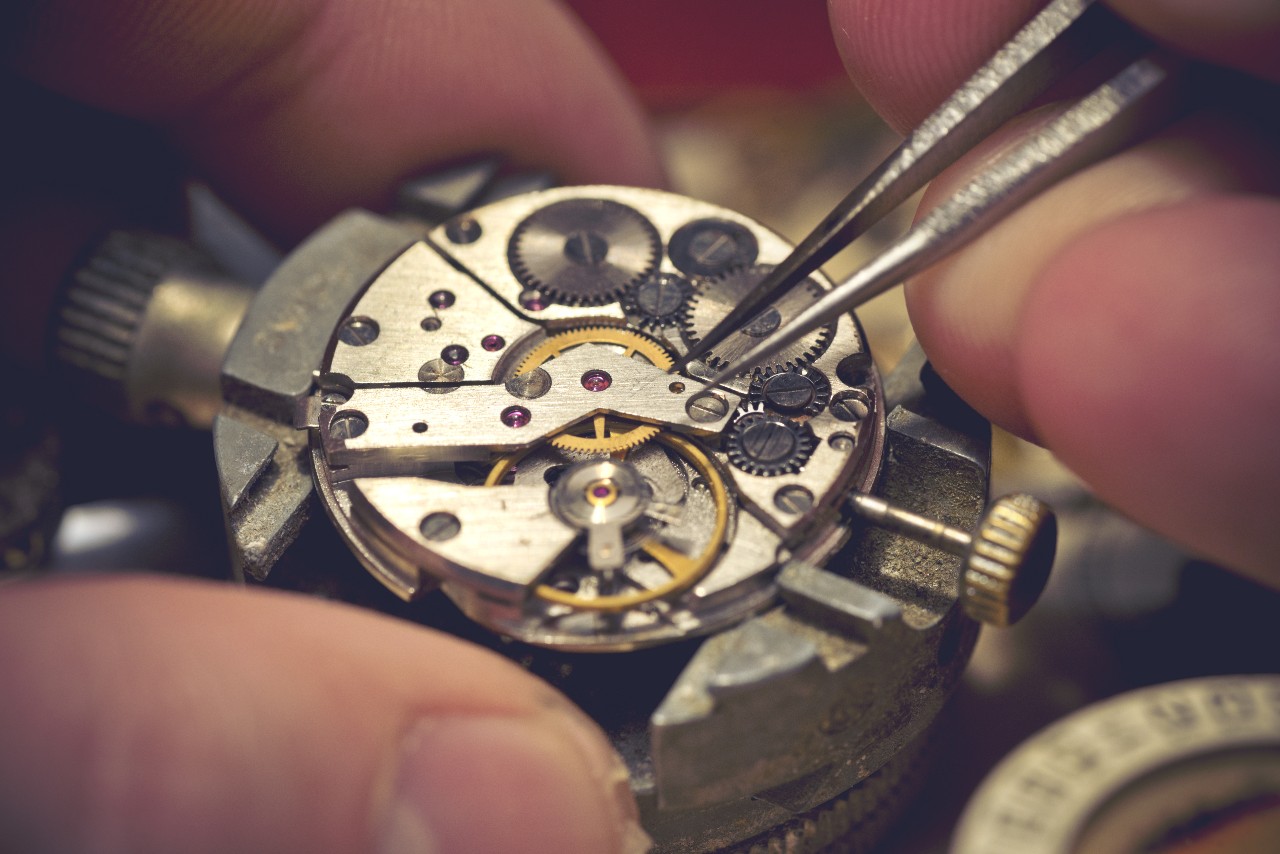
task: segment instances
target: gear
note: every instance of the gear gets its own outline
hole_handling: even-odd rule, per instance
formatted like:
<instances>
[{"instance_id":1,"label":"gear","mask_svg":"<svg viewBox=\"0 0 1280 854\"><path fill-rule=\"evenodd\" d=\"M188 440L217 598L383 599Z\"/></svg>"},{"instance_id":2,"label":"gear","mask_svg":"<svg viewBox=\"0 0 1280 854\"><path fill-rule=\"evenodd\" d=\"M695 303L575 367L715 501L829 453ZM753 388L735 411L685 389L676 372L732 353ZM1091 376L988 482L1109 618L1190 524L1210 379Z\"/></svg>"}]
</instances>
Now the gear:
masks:
<instances>
[{"instance_id":1,"label":"gear","mask_svg":"<svg viewBox=\"0 0 1280 854\"><path fill-rule=\"evenodd\" d=\"M621 347L626 356L641 358L664 370L673 365L673 359L659 344L636 332L618 327L587 327L558 334L547 339L527 354L516 369L517 376L535 369L568 350L584 344L606 344ZM599 413L591 418L580 422L552 438L551 442L556 448L583 453L614 453L634 447L653 437L660 429L654 425L637 423Z\"/></svg>"},{"instance_id":2,"label":"gear","mask_svg":"<svg viewBox=\"0 0 1280 854\"><path fill-rule=\"evenodd\" d=\"M513 273L526 289L537 291L556 302L569 305L599 305L617 300L625 290L653 273L660 257L661 243L655 227L635 209L613 201L587 198L560 201L539 209L524 219L515 229L508 244L508 260Z\"/></svg>"},{"instance_id":3,"label":"gear","mask_svg":"<svg viewBox=\"0 0 1280 854\"><path fill-rule=\"evenodd\" d=\"M725 435L725 449L730 462L736 467L749 474L766 477L800 472L816 447L816 437L809 426L772 413L766 412L760 404L748 404L737 415Z\"/></svg>"},{"instance_id":4,"label":"gear","mask_svg":"<svg viewBox=\"0 0 1280 854\"><path fill-rule=\"evenodd\" d=\"M773 268L771 264L731 269L718 277L701 282L689 299L683 321L685 335L692 344L697 344ZM807 280L784 295L756 319L742 327L719 344L706 357L707 366L717 370L732 364L761 338L788 323L823 294L824 290L812 278ZM756 371L779 372L809 364L826 350L836 332L834 323L809 332L774 356L770 362L757 366Z\"/></svg>"},{"instance_id":5,"label":"gear","mask_svg":"<svg viewBox=\"0 0 1280 854\"><path fill-rule=\"evenodd\" d=\"M597 413L589 419L584 420L551 437L551 443L554 447L568 451L591 454L616 454L633 448L647 441L657 434L659 428L654 425L634 422Z\"/></svg>"},{"instance_id":6,"label":"gear","mask_svg":"<svg viewBox=\"0 0 1280 854\"><path fill-rule=\"evenodd\" d=\"M629 289L622 299L622 306L627 315L639 325L648 329L659 329L679 323L683 314L686 301L693 291L693 285L683 276L665 273L657 273L643 280Z\"/></svg>"},{"instance_id":7,"label":"gear","mask_svg":"<svg viewBox=\"0 0 1280 854\"><path fill-rule=\"evenodd\" d=\"M749 402L761 404L767 409L788 415L803 415L812 417L820 413L830 401L832 392L831 385L825 374L813 367L802 367L780 372L767 371L756 375L748 390Z\"/></svg>"}]
</instances>

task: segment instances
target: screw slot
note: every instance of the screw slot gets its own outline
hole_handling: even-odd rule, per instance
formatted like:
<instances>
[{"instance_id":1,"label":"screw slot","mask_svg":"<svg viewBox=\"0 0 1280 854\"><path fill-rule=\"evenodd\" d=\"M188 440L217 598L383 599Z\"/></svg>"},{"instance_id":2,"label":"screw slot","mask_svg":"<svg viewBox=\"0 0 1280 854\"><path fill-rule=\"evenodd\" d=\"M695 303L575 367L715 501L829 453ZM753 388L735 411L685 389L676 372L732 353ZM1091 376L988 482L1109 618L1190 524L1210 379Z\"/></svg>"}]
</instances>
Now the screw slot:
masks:
<instances>
[{"instance_id":1,"label":"screw slot","mask_svg":"<svg viewBox=\"0 0 1280 854\"><path fill-rule=\"evenodd\" d=\"M833 397L829 405L829 410L837 419L847 422L858 422L867 417L870 412L870 400L864 392L856 390L842 392Z\"/></svg>"},{"instance_id":2,"label":"screw slot","mask_svg":"<svg viewBox=\"0 0 1280 854\"><path fill-rule=\"evenodd\" d=\"M446 512L435 512L429 514L422 519L419 525L419 531L426 540L437 542L445 541L455 537L460 533L461 523L456 515Z\"/></svg>"},{"instance_id":3,"label":"screw slot","mask_svg":"<svg viewBox=\"0 0 1280 854\"><path fill-rule=\"evenodd\" d=\"M786 513L798 515L809 511L813 507L814 499L813 493L805 487L797 485L789 485L781 488L774 494L774 503L777 508Z\"/></svg>"},{"instance_id":4,"label":"screw slot","mask_svg":"<svg viewBox=\"0 0 1280 854\"><path fill-rule=\"evenodd\" d=\"M378 338L380 330L377 322L367 317L357 316L348 318L344 321L338 332L338 337L341 342L356 347L368 345Z\"/></svg>"},{"instance_id":5,"label":"screw slot","mask_svg":"<svg viewBox=\"0 0 1280 854\"><path fill-rule=\"evenodd\" d=\"M367 417L361 412L354 410L347 410L336 413L330 421L329 434L331 438L339 440L346 440L358 437L367 431L369 424Z\"/></svg>"},{"instance_id":6,"label":"screw slot","mask_svg":"<svg viewBox=\"0 0 1280 854\"><path fill-rule=\"evenodd\" d=\"M700 423L709 423L721 419L729 410L728 402L720 395L714 392L704 392L691 398L686 405L686 412L693 421Z\"/></svg>"}]
</instances>

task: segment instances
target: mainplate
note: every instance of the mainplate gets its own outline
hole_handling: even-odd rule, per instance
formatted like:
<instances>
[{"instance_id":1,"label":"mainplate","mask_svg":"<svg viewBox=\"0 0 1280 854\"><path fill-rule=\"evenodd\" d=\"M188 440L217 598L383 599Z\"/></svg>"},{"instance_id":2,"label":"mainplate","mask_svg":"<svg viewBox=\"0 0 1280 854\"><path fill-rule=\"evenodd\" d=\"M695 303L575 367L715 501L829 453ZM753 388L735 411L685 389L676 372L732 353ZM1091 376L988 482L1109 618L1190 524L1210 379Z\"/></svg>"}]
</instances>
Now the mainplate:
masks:
<instances>
[{"instance_id":1,"label":"mainplate","mask_svg":"<svg viewBox=\"0 0 1280 854\"><path fill-rule=\"evenodd\" d=\"M706 390L698 375L667 372L690 345L675 318L684 316L693 335L739 291L788 253L790 245L756 223L712 205L652 190L594 187L546 191L511 198L473 211L477 239L451 244L444 231L404 252L369 283L335 327L312 406L318 477L330 514L374 576L407 600L439 585L470 617L506 636L545 646L594 651L629 649L711 632L758 612L776 600L775 577L786 558L824 561L849 535L840 508L849 489L870 487L879 467L885 420L875 371L840 375L841 360L866 361L866 347L856 323L847 317L805 340L776 370L803 367L790 388L775 379L766 410L744 409L747 386ZM720 242L694 239L712 226L750 251L750 265L689 281L679 274L703 270ZM867 400L864 416L853 422L824 408L834 389ZM826 285L816 279L776 308L783 319ZM534 291L554 301L543 309L524 296Z\"/></svg>"}]
</instances>

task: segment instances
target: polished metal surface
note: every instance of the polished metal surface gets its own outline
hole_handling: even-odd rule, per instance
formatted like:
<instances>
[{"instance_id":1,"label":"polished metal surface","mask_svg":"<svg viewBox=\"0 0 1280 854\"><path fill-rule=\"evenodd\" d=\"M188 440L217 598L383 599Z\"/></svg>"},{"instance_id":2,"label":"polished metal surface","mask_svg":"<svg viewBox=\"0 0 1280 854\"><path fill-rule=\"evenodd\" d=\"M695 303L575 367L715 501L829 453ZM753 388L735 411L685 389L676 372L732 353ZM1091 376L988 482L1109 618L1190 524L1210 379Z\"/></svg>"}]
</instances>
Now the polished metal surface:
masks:
<instances>
[{"instance_id":1,"label":"polished metal surface","mask_svg":"<svg viewBox=\"0 0 1280 854\"><path fill-rule=\"evenodd\" d=\"M796 439L785 459L763 461L762 433L742 430L746 387L702 392L697 376L674 377L666 371L689 344L681 328L625 324L623 305L634 284L618 283L615 262L655 255L632 272L674 276L674 261L638 224L664 238L711 226L745 235L763 262L784 256L789 247L764 228L720 208L649 190L589 186L516 197L468 212L466 239L459 243L441 229L401 253L364 287L333 326L326 356L316 367L317 385L297 416L319 452L322 502L374 574L405 600L439 584L466 614L500 633L549 647L601 651L668 643L710 632L769 604L777 562L795 553L820 563L850 536L839 506L847 490L871 488L878 468L884 417L875 370L844 372L853 385L839 378L846 360L870 365L860 331L850 317L835 321L806 354L804 381L868 401L857 422L806 404L787 412L757 408L767 424ZM530 268L564 263L575 270L573 298L529 279ZM538 308L523 298L533 284L557 299Z\"/></svg>"}]
</instances>

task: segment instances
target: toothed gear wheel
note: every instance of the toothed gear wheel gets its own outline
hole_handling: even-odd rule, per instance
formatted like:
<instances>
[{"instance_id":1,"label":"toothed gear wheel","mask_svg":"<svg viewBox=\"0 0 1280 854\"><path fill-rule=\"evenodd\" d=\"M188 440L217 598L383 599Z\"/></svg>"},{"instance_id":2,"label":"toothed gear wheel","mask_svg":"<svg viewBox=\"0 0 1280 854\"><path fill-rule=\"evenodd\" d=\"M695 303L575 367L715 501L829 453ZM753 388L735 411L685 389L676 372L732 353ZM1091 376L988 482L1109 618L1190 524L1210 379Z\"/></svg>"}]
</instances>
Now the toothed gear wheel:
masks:
<instances>
[{"instance_id":1,"label":"toothed gear wheel","mask_svg":"<svg viewBox=\"0 0 1280 854\"><path fill-rule=\"evenodd\" d=\"M551 204L532 213L516 227L508 244L508 260L513 273L525 288L537 290L555 302L570 305L600 305L618 300L625 290L648 277L655 269L660 255L661 243L656 229L644 216L631 207L605 199L569 199Z\"/></svg>"},{"instance_id":2,"label":"toothed gear wheel","mask_svg":"<svg viewBox=\"0 0 1280 854\"><path fill-rule=\"evenodd\" d=\"M575 347L585 344L602 344L616 346L625 355L632 358L639 358L665 370L674 364L673 358L661 345L647 336L626 328L600 325L584 327L563 332L547 338L531 350L521 361L514 372L521 375L541 366L548 361Z\"/></svg>"},{"instance_id":3,"label":"toothed gear wheel","mask_svg":"<svg viewBox=\"0 0 1280 854\"><path fill-rule=\"evenodd\" d=\"M832 391L828 378L820 371L811 367L802 367L780 372L768 371L756 375L749 388L749 402L761 404L767 409L789 415L816 416L830 403Z\"/></svg>"},{"instance_id":4,"label":"toothed gear wheel","mask_svg":"<svg viewBox=\"0 0 1280 854\"><path fill-rule=\"evenodd\" d=\"M614 454L634 448L657 435L659 428L653 425L597 414L570 427L552 437L549 443L556 448L572 452L592 454Z\"/></svg>"},{"instance_id":5,"label":"toothed gear wheel","mask_svg":"<svg viewBox=\"0 0 1280 854\"><path fill-rule=\"evenodd\" d=\"M619 327L597 326L567 331L548 338L528 353L516 368L516 374L523 374L535 369L568 350L586 344L602 344L616 346L628 357L642 359L664 370L671 367L673 360L663 347L640 333ZM560 449L584 453L613 453L635 447L651 438L660 431L657 426L635 422L599 413L570 427L552 438L551 444Z\"/></svg>"},{"instance_id":6,"label":"toothed gear wheel","mask_svg":"<svg viewBox=\"0 0 1280 854\"><path fill-rule=\"evenodd\" d=\"M682 276L665 273L657 273L646 278L630 288L622 298L622 306L628 317L643 328L657 330L680 323L687 300L693 291L693 284Z\"/></svg>"},{"instance_id":7,"label":"toothed gear wheel","mask_svg":"<svg viewBox=\"0 0 1280 854\"><path fill-rule=\"evenodd\" d=\"M816 447L816 437L808 425L799 423L780 415L767 412L758 404L749 404L740 411L725 435L725 447L730 463L749 474L767 477L800 472Z\"/></svg>"},{"instance_id":8,"label":"toothed gear wheel","mask_svg":"<svg viewBox=\"0 0 1280 854\"><path fill-rule=\"evenodd\" d=\"M773 265L756 265L732 269L718 277L702 282L688 300L683 325L686 337L695 345L727 315L771 269ZM706 356L706 362L711 369L719 370L733 363L762 338L790 322L824 293L824 289L811 279L806 279L774 303L760 316L744 326L713 348ZM809 332L774 356L770 362L755 366L754 372L779 372L809 364L826 350L835 335L835 324L830 324Z\"/></svg>"}]
</instances>

